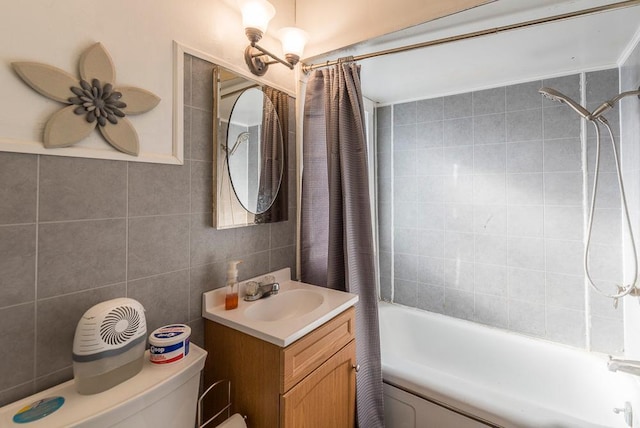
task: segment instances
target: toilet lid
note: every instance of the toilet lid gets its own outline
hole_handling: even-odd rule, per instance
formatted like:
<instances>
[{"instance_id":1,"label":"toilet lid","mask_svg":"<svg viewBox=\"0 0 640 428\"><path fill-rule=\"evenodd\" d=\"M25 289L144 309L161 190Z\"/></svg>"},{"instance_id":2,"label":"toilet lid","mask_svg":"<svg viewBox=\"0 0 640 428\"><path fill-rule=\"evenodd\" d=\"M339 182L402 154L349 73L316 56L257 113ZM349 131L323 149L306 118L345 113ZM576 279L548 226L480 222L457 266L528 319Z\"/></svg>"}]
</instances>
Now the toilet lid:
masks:
<instances>
[{"instance_id":1,"label":"toilet lid","mask_svg":"<svg viewBox=\"0 0 640 428\"><path fill-rule=\"evenodd\" d=\"M191 349L187 357L179 363L160 366L149 362L149 351L145 351L145 357L142 371L126 381L106 391L91 395L81 395L76 392L74 381L71 380L21 400L0 408L0 428L34 428L75 427L90 423L94 426L100 426L98 419L106 420L113 424L140 411L152 402L159 400L202 370L207 352L192 344ZM44 415L40 415L37 410L30 411L29 405L36 409L40 406L33 403L40 403ZM19 421L24 418L31 419L25 423ZM13 418L19 414L18 421Z\"/></svg>"}]
</instances>

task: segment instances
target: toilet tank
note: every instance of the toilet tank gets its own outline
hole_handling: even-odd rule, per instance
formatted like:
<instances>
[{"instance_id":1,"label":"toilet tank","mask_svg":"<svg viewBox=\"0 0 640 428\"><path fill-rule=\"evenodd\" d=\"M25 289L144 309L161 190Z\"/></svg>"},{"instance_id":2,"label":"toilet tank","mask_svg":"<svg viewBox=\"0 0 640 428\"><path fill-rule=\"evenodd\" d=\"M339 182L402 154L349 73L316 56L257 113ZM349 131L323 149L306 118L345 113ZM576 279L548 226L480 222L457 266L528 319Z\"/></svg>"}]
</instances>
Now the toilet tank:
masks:
<instances>
[{"instance_id":1,"label":"toilet tank","mask_svg":"<svg viewBox=\"0 0 640 428\"><path fill-rule=\"evenodd\" d=\"M194 427L200 379L207 352L191 343L189 354L183 359L175 363L163 365L152 364L149 360L149 352L146 351L142 370L137 375L106 391L92 395L82 395L77 393L73 380L64 383L16 402L0 408L0 428L54 428L58 427L91 428L161 428ZM39 400L61 396L64 401L61 407L43 418L33 422L18 424L13 421L14 415L29 405Z\"/></svg>"}]
</instances>

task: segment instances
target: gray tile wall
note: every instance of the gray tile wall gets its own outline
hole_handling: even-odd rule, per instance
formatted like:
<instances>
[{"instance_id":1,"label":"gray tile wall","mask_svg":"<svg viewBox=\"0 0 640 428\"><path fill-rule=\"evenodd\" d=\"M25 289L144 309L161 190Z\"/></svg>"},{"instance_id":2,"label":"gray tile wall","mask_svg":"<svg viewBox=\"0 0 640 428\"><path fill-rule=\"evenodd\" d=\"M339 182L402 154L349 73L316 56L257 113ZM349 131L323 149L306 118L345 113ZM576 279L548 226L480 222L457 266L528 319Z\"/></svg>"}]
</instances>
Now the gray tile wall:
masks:
<instances>
[{"instance_id":1,"label":"gray tile wall","mask_svg":"<svg viewBox=\"0 0 640 428\"><path fill-rule=\"evenodd\" d=\"M591 306L585 308L585 279L581 268L586 212L584 191L593 178L595 135L590 129L583 148L580 118L565 105L545 99L536 91L543 86L552 87L575 99L581 100L581 74L377 108L380 235L381 294L383 299L579 347L591 346L593 350L620 353L623 344L622 309L614 310L610 301L589 291ZM602 173L593 236L592 255L593 275L604 288L621 279L620 211L610 146L603 145ZM590 110L617 93L618 73L617 69L586 73L586 103ZM617 123L617 111L611 111L610 122ZM587 314L592 331L588 336ZM583 152L589 163L583 166Z\"/></svg>"},{"instance_id":2,"label":"gray tile wall","mask_svg":"<svg viewBox=\"0 0 640 428\"><path fill-rule=\"evenodd\" d=\"M145 307L149 331L167 323L187 323L192 327L194 343L202 345L201 293L224 284L227 259L243 258L239 276L244 279L286 266L295 270L295 198L290 198L290 222L216 231L212 225L212 64L186 55L185 62L185 164L180 166L6 153L0 153L0 313L0 361L0 406L72 378L71 350L75 327L82 314L94 304L111 298L127 296L139 300ZM290 195L295 195L295 163L290 163ZM292 99L289 141L295 141ZM289 159L294 159L295 146L291 143Z\"/></svg>"},{"instance_id":3,"label":"gray tile wall","mask_svg":"<svg viewBox=\"0 0 640 428\"><path fill-rule=\"evenodd\" d=\"M640 238L638 234L640 227L640 119L640 103L636 97L630 97L622 100L619 107L621 118L621 139L622 163L625 187L635 241L637 247ZM640 341L639 328L636 321L640 313L640 308L636 299L625 300L625 310L630 311L624 314L629 324L626 332L627 356L636 359L640 357ZM629 57L620 68L620 91L637 90L640 86L640 44L636 44ZM633 274L633 259L630 255L631 243L627 238L623 243L624 247L626 282L631 281Z\"/></svg>"}]
</instances>

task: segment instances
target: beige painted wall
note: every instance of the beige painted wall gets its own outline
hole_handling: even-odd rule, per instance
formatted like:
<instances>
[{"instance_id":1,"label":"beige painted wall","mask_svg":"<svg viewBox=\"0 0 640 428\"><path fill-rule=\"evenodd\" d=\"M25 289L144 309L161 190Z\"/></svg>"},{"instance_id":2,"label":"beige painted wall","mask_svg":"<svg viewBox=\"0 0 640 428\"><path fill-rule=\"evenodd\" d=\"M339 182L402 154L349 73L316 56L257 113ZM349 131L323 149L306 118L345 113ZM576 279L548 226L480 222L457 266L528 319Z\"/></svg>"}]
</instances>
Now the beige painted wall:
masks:
<instances>
[{"instance_id":1,"label":"beige painted wall","mask_svg":"<svg viewBox=\"0 0 640 428\"><path fill-rule=\"evenodd\" d=\"M142 87L158 95L162 100L156 109L132 119L140 139L141 153L171 153L172 144L173 80L173 40L205 53L241 73L251 76L244 62L244 50L248 43L242 27L241 16L234 0L112 0L107 4L97 0L66 0L62 2L36 0L4 1L0 29L0 62L0 84L2 88L4 103L0 104L0 150L15 142L40 147L44 125L49 117L62 106L38 94L22 82L12 71L10 63L14 61L31 61L47 63L76 75L79 54L96 41L102 42L112 56L117 71L116 84ZM278 12L264 40L265 45L279 52L279 43L272 35L280 27L294 24L294 0L272 0ZM294 73L283 66L274 66L262 81L295 94ZM98 151L105 147L97 131L80 144ZM65 156L76 156L66 152Z\"/></svg>"},{"instance_id":2,"label":"beige painted wall","mask_svg":"<svg viewBox=\"0 0 640 428\"><path fill-rule=\"evenodd\" d=\"M386 34L493 1L492 0L376 0L296 0L296 21L298 26L310 33L310 42L303 55L308 58L375 37Z\"/></svg>"}]
</instances>

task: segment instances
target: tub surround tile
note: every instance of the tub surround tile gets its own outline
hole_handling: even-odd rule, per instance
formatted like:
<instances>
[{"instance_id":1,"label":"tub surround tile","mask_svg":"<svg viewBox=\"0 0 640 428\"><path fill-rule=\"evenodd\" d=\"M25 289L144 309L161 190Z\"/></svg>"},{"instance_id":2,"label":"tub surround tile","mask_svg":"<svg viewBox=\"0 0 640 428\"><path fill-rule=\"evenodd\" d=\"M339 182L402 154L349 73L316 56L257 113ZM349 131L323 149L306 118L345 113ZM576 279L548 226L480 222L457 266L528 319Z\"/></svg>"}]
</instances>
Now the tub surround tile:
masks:
<instances>
[{"instance_id":1,"label":"tub surround tile","mask_svg":"<svg viewBox=\"0 0 640 428\"><path fill-rule=\"evenodd\" d=\"M459 260L445 260L444 264L445 286L448 289L457 289L469 292L473 292L474 288L474 279L475 275L474 264L470 262L463 262Z\"/></svg>"},{"instance_id":2,"label":"tub surround tile","mask_svg":"<svg viewBox=\"0 0 640 428\"><path fill-rule=\"evenodd\" d=\"M502 143L506 142L506 116L503 112L498 114L496 114L481 116L474 116L473 121L474 145L487 144Z\"/></svg>"},{"instance_id":3,"label":"tub surround tile","mask_svg":"<svg viewBox=\"0 0 640 428\"><path fill-rule=\"evenodd\" d=\"M472 97L472 93L465 93L443 97L443 109L444 119L448 119L472 116L473 112Z\"/></svg>"},{"instance_id":4,"label":"tub surround tile","mask_svg":"<svg viewBox=\"0 0 640 428\"><path fill-rule=\"evenodd\" d=\"M545 206L544 211L544 235L546 238L557 239L582 240L583 236L583 222L584 212L582 207L578 206Z\"/></svg>"},{"instance_id":5,"label":"tub surround tile","mask_svg":"<svg viewBox=\"0 0 640 428\"><path fill-rule=\"evenodd\" d=\"M473 92L473 115L482 115L505 112L506 107L506 87L500 87L479 91Z\"/></svg>"},{"instance_id":6,"label":"tub surround tile","mask_svg":"<svg viewBox=\"0 0 640 428\"><path fill-rule=\"evenodd\" d=\"M545 271L533 270L509 267L508 272L508 294L511 299L542 305L545 305Z\"/></svg>"},{"instance_id":7,"label":"tub surround tile","mask_svg":"<svg viewBox=\"0 0 640 428\"><path fill-rule=\"evenodd\" d=\"M473 132L473 118L469 117L464 118L444 120L443 125L443 146L451 146L472 145L474 141Z\"/></svg>"},{"instance_id":8,"label":"tub surround tile","mask_svg":"<svg viewBox=\"0 0 640 428\"><path fill-rule=\"evenodd\" d=\"M445 258L469 262L473 262L474 258L474 234L470 233L464 233L449 231L445 232Z\"/></svg>"},{"instance_id":9,"label":"tub surround tile","mask_svg":"<svg viewBox=\"0 0 640 428\"><path fill-rule=\"evenodd\" d=\"M418 123L416 126L416 147L419 149L434 147L442 147L444 143L444 122L440 119L439 121Z\"/></svg>"},{"instance_id":10,"label":"tub surround tile","mask_svg":"<svg viewBox=\"0 0 640 428\"><path fill-rule=\"evenodd\" d=\"M393 151L411 150L417 148L416 126L415 122L408 125L397 125L393 127Z\"/></svg>"},{"instance_id":11,"label":"tub surround tile","mask_svg":"<svg viewBox=\"0 0 640 428\"><path fill-rule=\"evenodd\" d=\"M432 98L434 99L419 100L416 104L417 122L425 122L440 121L444 119L444 103L443 98Z\"/></svg>"},{"instance_id":12,"label":"tub surround tile","mask_svg":"<svg viewBox=\"0 0 640 428\"><path fill-rule=\"evenodd\" d=\"M507 174L506 178L507 184L507 203L510 205L544 205L544 195L543 174L539 173L524 173L522 174Z\"/></svg>"},{"instance_id":13,"label":"tub surround tile","mask_svg":"<svg viewBox=\"0 0 640 428\"><path fill-rule=\"evenodd\" d=\"M609 354L620 355L624 353L624 324L622 319L612 319L593 316L591 318L591 349L596 352L600 352Z\"/></svg>"},{"instance_id":14,"label":"tub surround tile","mask_svg":"<svg viewBox=\"0 0 640 428\"><path fill-rule=\"evenodd\" d=\"M493 296L488 296L480 294L477 294L475 298L475 321L480 323L495 327L506 328L508 327L508 310L507 299Z\"/></svg>"},{"instance_id":15,"label":"tub surround tile","mask_svg":"<svg viewBox=\"0 0 640 428\"><path fill-rule=\"evenodd\" d=\"M439 147L434 148L420 149L416 150L416 163L417 161L416 172L417 175L440 175L444 173L445 159L445 151Z\"/></svg>"},{"instance_id":16,"label":"tub surround tile","mask_svg":"<svg viewBox=\"0 0 640 428\"><path fill-rule=\"evenodd\" d=\"M617 68L611 68L613 69L591 72L587 72L585 77L586 83L586 99L587 103L597 103L601 104L617 95L620 92L618 79L619 73Z\"/></svg>"},{"instance_id":17,"label":"tub surround tile","mask_svg":"<svg viewBox=\"0 0 640 428\"><path fill-rule=\"evenodd\" d=\"M491 265L476 263L475 268L475 275L474 292L499 297L505 297L508 295L507 280L507 269L505 266L495 265ZM476 306L478 302L476 299Z\"/></svg>"},{"instance_id":18,"label":"tub surround tile","mask_svg":"<svg viewBox=\"0 0 640 428\"><path fill-rule=\"evenodd\" d=\"M541 108L542 104L542 98L538 91L542 86L542 81L533 81L514 85L506 86L506 109L508 112L513 111L524 110L536 108Z\"/></svg>"},{"instance_id":19,"label":"tub surround tile","mask_svg":"<svg viewBox=\"0 0 640 428\"><path fill-rule=\"evenodd\" d=\"M394 126L400 125L415 124L417 116L417 102L408 102L406 103L398 104L394 105L393 118L393 122Z\"/></svg>"},{"instance_id":20,"label":"tub surround tile","mask_svg":"<svg viewBox=\"0 0 640 428\"><path fill-rule=\"evenodd\" d=\"M570 138L566 139L548 140L544 142L544 172L580 172L582 169L582 145L579 138Z\"/></svg>"},{"instance_id":21,"label":"tub surround tile","mask_svg":"<svg viewBox=\"0 0 640 428\"><path fill-rule=\"evenodd\" d=\"M581 96L580 80L581 80L580 74L575 74L571 75L544 79L542 82L542 86L552 88L575 100L579 100ZM554 106L558 106L558 102L552 100L540 95L544 107Z\"/></svg>"},{"instance_id":22,"label":"tub surround tile","mask_svg":"<svg viewBox=\"0 0 640 428\"><path fill-rule=\"evenodd\" d=\"M544 222L544 206L540 205L509 205L507 208L507 235L518 237L541 238L543 237L545 223Z\"/></svg>"},{"instance_id":23,"label":"tub surround tile","mask_svg":"<svg viewBox=\"0 0 640 428\"><path fill-rule=\"evenodd\" d=\"M378 153L386 153L392 151L393 147L392 146L392 128L387 126L388 127L382 127L378 126L376 136L377 140L377 144L376 149ZM289 159L293 159L290 156Z\"/></svg>"},{"instance_id":24,"label":"tub surround tile","mask_svg":"<svg viewBox=\"0 0 640 428\"><path fill-rule=\"evenodd\" d=\"M544 337L546 332L545 305L516 300L509 300L509 316L508 314L509 329L524 334L540 337Z\"/></svg>"},{"instance_id":25,"label":"tub surround tile","mask_svg":"<svg viewBox=\"0 0 640 428\"><path fill-rule=\"evenodd\" d=\"M562 343L577 347L585 348L585 317L584 312L567 309L551 307L547 307L546 314L547 338Z\"/></svg>"},{"instance_id":26,"label":"tub surround tile","mask_svg":"<svg viewBox=\"0 0 640 428\"><path fill-rule=\"evenodd\" d=\"M529 110L513 111L506 113L506 140L511 143L540 140L543 138L543 112L541 108L536 108Z\"/></svg>"},{"instance_id":27,"label":"tub surround tile","mask_svg":"<svg viewBox=\"0 0 640 428\"><path fill-rule=\"evenodd\" d=\"M0 206L0 224L34 223L36 219L37 187L38 165L38 156L4 152L0 152L0 198L3 202Z\"/></svg>"},{"instance_id":28,"label":"tub surround tile","mask_svg":"<svg viewBox=\"0 0 640 428\"><path fill-rule=\"evenodd\" d=\"M474 319L474 294L472 293L460 290L445 288L444 314L458 318L468 320L470 321Z\"/></svg>"},{"instance_id":29,"label":"tub surround tile","mask_svg":"<svg viewBox=\"0 0 640 428\"><path fill-rule=\"evenodd\" d=\"M448 231L472 233L474 229L474 214L473 205L467 204L445 204L445 229Z\"/></svg>"},{"instance_id":30,"label":"tub surround tile","mask_svg":"<svg viewBox=\"0 0 640 428\"><path fill-rule=\"evenodd\" d=\"M376 112L377 126L378 128L391 127L392 125L392 106L384 106L376 108Z\"/></svg>"},{"instance_id":31,"label":"tub surround tile","mask_svg":"<svg viewBox=\"0 0 640 428\"><path fill-rule=\"evenodd\" d=\"M543 172L543 142L540 140L535 140L523 142L511 143L507 143L507 150L506 173L536 173Z\"/></svg>"},{"instance_id":32,"label":"tub surround tile","mask_svg":"<svg viewBox=\"0 0 640 428\"><path fill-rule=\"evenodd\" d=\"M502 174L506 172L506 144L489 144L491 145L474 146L473 151L473 173L478 174Z\"/></svg>"},{"instance_id":33,"label":"tub surround tile","mask_svg":"<svg viewBox=\"0 0 640 428\"><path fill-rule=\"evenodd\" d=\"M409 150L400 150L394 151L393 157L394 165L394 177L405 176L409 176L413 177L416 175L418 166L417 159L417 153L415 149Z\"/></svg>"},{"instance_id":34,"label":"tub surround tile","mask_svg":"<svg viewBox=\"0 0 640 428\"><path fill-rule=\"evenodd\" d=\"M435 286L426 284L418 283L417 292L417 307L424 310L442 314L444 310L445 287Z\"/></svg>"},{"instance_id":35,"label":"tub surround tile","mask_svg":"<svg viewBox=\"0 0 640 428\"><path fill-rule=\"evenodd\" d=\"M549 205L564 206L568 205L577 206L582 206L583 190L582 172L559 172L557 173L544 173L544 192L545 204Z\"/></svg>"},{"instance_id":36,"label":"tub surround tile","mask_svg":"<svg viewBox=\"0 0 640 428\"><path fill-rule=\"evenodd\" d=\"M474 232L477 234L482 234L505 235L507 227L507 207L504 205L474 205Z\"/></svg>"},{"instance_id":37,"label":"tub surround tile","mask_svg":"<svg viewBox=\"0 0 640 428\"><path fill-rule=\"evenodd\" d=\"M411 283L415 281L413 274L414 256L417 260L417 301L408 305L579 347L586 344L585 311L604 321L593 330L591 339L598 349L619 352L621 311L613 311L610 300L594 296L590 307L585 309L585 283L582 269L585 211L583 201L585 188L589 193L593 177L595 140L593 130L587 128L586 165L583 161L580 118L567 106L544 98L537 90L543 86L551 87L577 100L581 94L581 75L576 74L415 102L416 151L413 144L413 102L384 109L387 116L397 107L401 114L395 128L407 127L397 139L405 157L394 158L393 173L391 159L385 165L385 178L395 184L381 186L387 202L383 214L382 245L388 252L393 239L396 256L401 252L403 269L410 257ZM600 190L593 231L592 270L599 283L606 287L622 277L621 246L622 227L620 206L611 147L606 134L603 138ZM618 69L587 73L587 107L591 110L618 93ZM386 252L383 292L389 299L392 294L391 266L394 255ZM639 151L633 147L635 156L628 151L622 159L631 183L640 169L629 157L640 158ZM628 197L632 200L640 199L636 186L628 186ZM614 133L618 134L619 109L614 109L611 120L615 122ZM606 343L604 331L615 330L610 343ZM389 227L391 217L395 217L395 229Z\"/></svg>"},{"instance_id":38,"label":"tub surround tile","mask_svg":"<svg viewBox=\"0 0 640 428\"><path fill-rule=\"evenodd\" d=\"M507 202L507 193L506 174L478 174L473 176L473 203L476 205L505 205Z\"/></svg>"},{"instance_id":39,"label":"tub surround tile","mask_svg":"<svg viewBox=\"0 0 640 428\"><path fill-rule=\"evenodd\" d=\"M570 108L566 106L561 105L557 106L545 106L543 109L544 133L544 139L547 140L567 138L579 138L581 125L579 116Z\"/></svg>"},{"instance_id":40,"label":"tub surround tile","mask_svg":"<svg viewBox=\"0 0 640 428\"><path fill-rule=\"evenodd\" d=\"M585 280L583 275L568 275L550 272L546 272L545 276L546 286L547 305L556 307L572 309L581 311L585 311L585 303L584 299L576 298L576 296L584 295L585 291Z\"/></svg>"},{"instance_id":41,"label":"tub surround tile","mask_svg":"<svg viewBox=\"0 0 640 428\"><path fill-rule=\"evenodd\" d=\"M445 260L441 258L423 257L418 257L417 276L418 283L427 284L434 286L443 287L445 283L445 277L444 270Z\"/></svg>"},{"instance_id":42,"label":"tub surround tile","mask_svg":"<svg viewBox=\"0 0 640 428\"><path fill-rule=\"evenodd\" d=\"M446 242L445 233L443 230L427 229L420 229L417 231L418 247L418 255L428 257L444 257Z\"/></svg>"},{"instance_id":43,"label":"tub surround tile","mask_svg":"<svg viewBox=\"0 0 640 428\"><path fill-rule=\"evenodd\" d=\"M418 256L409 254L396 254L394 258L394 275L396 280L404 280L413 282L417 281L418 263Z\"/></svg>"},{"instance_id":44,"label":"tub surround tile","mask_svg":"<svg viewBox=\"0 0 640 428\"><path fill-rule=\"evenodd\" d=\"M475 235L475 263L481 263L492 264L504 266L507 262L507 238L504 236L477 234L479 235Z\"/></svg>"},{"instance_id":45,"label":"tub surround tile","mask_svg":"<svg viewBox=\"0 0 640 428\"><path fill-rule=\"evenodd\" d=\"M417 218L417 207L415 203L407 202L398 202L394 204L394 227L399 228L414 228L414 229L418 227Z\"/></svg>"},{"instance_id":46,"label":"tub surround tile","mask_svg":"<svg viewBox=\"0 0 640 428\"><path fill-rule=\"evenodd\" d=\"M404 305L409 306L414 306L416 302L417 298L417 289L418 289L416 281L412 281L400 279L396 279L394 287L394 302Z\"/></svg>"}]
</instances>

